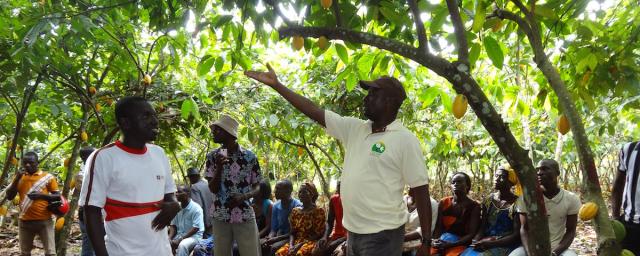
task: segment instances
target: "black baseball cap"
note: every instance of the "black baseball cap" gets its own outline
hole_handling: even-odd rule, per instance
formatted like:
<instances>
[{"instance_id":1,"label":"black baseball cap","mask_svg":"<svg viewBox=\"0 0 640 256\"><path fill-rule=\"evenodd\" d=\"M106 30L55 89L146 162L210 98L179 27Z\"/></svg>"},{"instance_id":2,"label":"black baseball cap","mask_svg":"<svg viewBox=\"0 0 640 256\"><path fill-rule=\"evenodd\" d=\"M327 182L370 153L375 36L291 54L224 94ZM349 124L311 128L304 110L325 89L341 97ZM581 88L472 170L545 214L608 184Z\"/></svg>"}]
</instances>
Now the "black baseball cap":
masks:
<instances>
[{"instance_id":1,"label":"black baseball cap","mask_svg":"<svg viewBox=\"0 0 640 256\"><path fill-rule=\"evenodd\" d=\"M359 84L363 89L368 90L371 88L377 88L385 91L386 94L394 98L404 101L407 97L406 92L403 86L400 81L393 77L383 76L375 80L370 81L366 81L360 80Z\"/></svg>"}]
</instances>

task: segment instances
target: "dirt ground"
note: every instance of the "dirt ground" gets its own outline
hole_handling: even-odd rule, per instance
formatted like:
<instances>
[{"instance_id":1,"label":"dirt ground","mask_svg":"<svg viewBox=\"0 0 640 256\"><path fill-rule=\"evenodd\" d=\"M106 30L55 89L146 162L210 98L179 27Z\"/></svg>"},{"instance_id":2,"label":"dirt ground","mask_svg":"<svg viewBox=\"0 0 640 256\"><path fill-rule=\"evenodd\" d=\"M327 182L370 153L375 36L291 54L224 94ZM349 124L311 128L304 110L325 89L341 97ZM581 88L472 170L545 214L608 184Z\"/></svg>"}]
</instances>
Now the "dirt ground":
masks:
<instances>
[{"instance_id":1,"label":"dirt ground","mask_svg":"<svg viewBox=\"0 0 640 256\"><path fill-rule=\"evenodd\" d=\"M596 250L595 246L597 243L595 231L590 223L578 221L577 236L572 245L571 248L575 250L578 255L596 255ZM19 256L19 245L17 235L17 226L11 226L7 227L6 225L0 228L0 255L5 256ZM80 245L81 241L79 228L76 222L72 229L71 238L68 240L67 255L74 256L80 254ZM42 243L36 239L36 248L31 255L44 255L44 251L42 249Z\"/></svg>"}]
</instances>

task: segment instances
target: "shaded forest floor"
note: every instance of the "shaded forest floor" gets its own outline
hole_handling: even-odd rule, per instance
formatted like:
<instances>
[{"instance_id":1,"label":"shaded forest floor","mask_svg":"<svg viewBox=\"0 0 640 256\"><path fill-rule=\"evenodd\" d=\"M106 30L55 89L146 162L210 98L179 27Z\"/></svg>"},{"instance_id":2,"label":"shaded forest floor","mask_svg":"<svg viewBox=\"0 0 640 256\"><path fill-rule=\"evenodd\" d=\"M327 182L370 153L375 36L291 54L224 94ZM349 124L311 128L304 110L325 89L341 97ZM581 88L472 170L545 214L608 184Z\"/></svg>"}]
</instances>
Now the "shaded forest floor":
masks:
<instances>
[{"instance_id":1,"label":"shaded forest floor","mask_svg":"<svg viewBox=\"0 0 640 256\"><path fill-rule=\"evenodd\" d=\"M577 236L572 245L571 248L575 250L578 255L596 255L596 250L595 246L597 243L596 235L591 223L579 221L577 229ZM5 256L19 256L20 254L17 232L18 230L16 226L5 227L0 229L0 255ZM67 255L80 255L80 243L81 245L80 231L76 222L72 229L72 233L68 241L68 246ZM44 255L41 242L36 239L36 248L34 250L32 255Z\"/></svg>"}]
</instances>

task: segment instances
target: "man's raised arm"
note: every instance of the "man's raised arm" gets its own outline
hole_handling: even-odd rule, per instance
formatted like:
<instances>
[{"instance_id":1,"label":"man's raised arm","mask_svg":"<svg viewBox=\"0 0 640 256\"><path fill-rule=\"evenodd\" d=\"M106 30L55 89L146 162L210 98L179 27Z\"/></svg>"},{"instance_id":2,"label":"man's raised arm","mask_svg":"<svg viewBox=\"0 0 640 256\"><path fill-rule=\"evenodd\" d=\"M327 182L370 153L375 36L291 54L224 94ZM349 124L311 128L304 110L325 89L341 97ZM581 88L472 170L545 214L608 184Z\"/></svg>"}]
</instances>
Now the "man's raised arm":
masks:
<instances>
[{"instance_id":1,"label":"man's raised arm","mask_svg":"<svg viewBox=\"0 0 640 256\"><path fill-rule=\"evenodd\" d=\"M307 116L321 125L326 127L325 121L324 110L305 97L294 92L279 82L276 74L269 64L267 64L268 72L249 71L245 71L245 75L251 78L267 85L271 87L275 90L292 105L297 109Z\"/></svg>"}]
</instances>

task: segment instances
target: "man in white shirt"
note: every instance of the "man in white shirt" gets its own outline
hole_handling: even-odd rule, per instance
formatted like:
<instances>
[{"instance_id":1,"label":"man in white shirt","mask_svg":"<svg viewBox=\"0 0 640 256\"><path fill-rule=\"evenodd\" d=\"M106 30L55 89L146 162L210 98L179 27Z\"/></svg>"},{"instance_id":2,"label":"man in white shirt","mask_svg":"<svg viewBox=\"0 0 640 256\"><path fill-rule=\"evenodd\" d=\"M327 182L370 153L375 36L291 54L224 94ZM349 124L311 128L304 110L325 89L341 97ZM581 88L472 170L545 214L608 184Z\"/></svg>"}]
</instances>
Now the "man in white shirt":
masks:
<instances>
[{"instance_id":1,"label":"man in white shirt","mask_svg":"<svg viewBox=\"0 0 640 256\"><path fill-rule=\"evenodd\" d=\"M431 230L431 208L429 203L428 178L421 147L417 138L396 119L399 109L406 97L406 93L401 83L395 78L384 76L374 81L360 81L360 86L369 92L364 99L364 115L370 120L362 120L351 117L345 117L318 107L308 99L290 90L279 82L274 71L268 66L269 72L246 71L246 75L273 88L296 108L313 120L326 128L327 133L342 142L346 150L343 173L341 179L341 193L344 213L343 220L344 227L349 231L347 240L349 256L363 255L372 256L401 255L404 235L404 224L409 216L403 198L404 187L408 185L415 197L420 218L420 223L423 230ZM422 244L418 255L428 255L431 239L430 233L424 232L421 239Z\"/></svg>"},{"instance_id":2,"label":"man in white shirt","mask_svg":"<svg viewBox=\"0 0 640 256\"><path fill-rule=\"evenodd\" d=\"M122 134L122 141L117 141L92 153L87 163L79 202L84 208L84 219L91 242L97 256L112 255L143 255L166 256L172 255L166 228L181 208L175 197L176 186L173 180L169 161L161 147L146 143L152 141L158 136L158 122L155 111L144 98L134 96L120 99L115 107L115 117ZM103 219L102 213L103 209L106 214Z\"/></svg>"},{"instance_id":3,"label":"man in white shirt","mask_svg":"<svg viewBox=\"0 0 640 256\"><path fill-rule=\"evenodd\" d=\"M561 189L558 185L558 177L560 173L559 164L554 160L546 159L540 161L537 166L537 178L544 196L544 202L547 213L549 226L550 240L552 252L552 256L578 256L575 252L569 248L576 234L577 217L581 204L579 197L571 192ZM530 249L526 248L528 236L527 209L521 196L516 202L517 211L520 215L521 227L520 233L523 246L516 249L509 254L511 256L525 256Z\"/></svg>"}]
</instances>

